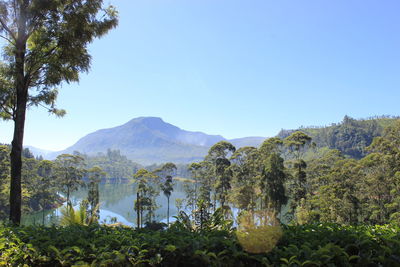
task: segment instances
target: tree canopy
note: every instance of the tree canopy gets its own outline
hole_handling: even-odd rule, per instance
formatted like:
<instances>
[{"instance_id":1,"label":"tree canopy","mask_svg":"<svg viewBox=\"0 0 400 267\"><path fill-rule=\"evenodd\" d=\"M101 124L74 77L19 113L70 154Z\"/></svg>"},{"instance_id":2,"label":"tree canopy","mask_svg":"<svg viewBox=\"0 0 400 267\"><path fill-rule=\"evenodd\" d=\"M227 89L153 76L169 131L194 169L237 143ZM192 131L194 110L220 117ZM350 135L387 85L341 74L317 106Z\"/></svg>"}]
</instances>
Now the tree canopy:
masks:
<instances>
[{"instance_id":1,"label":"tree canopy","mask_svg":"<svg viewBox=\"0 0 400 267\"><path fill-rule=\"evenodd\" d=\"M5 119L12 119L14 123L14 132L11 153L10 219L14 223L19 225L21 214L21 175L22 161L21 157L25 124L26 111L28 106L45 106L49 112L62 116L65 112L56 108L56 101L58 93L57 87L61 86L63 82L69 83L79 81L79 72L87 72L90 68L91 58L87 47L94 39L102 36L117 25L117 11L111 6L105 7L102 0L1 0L0 5L0 37L6 41L3 51L4 59L0 67L0 79L3 83L0 87L0 115Z\"/></svg>"}]
</instances>

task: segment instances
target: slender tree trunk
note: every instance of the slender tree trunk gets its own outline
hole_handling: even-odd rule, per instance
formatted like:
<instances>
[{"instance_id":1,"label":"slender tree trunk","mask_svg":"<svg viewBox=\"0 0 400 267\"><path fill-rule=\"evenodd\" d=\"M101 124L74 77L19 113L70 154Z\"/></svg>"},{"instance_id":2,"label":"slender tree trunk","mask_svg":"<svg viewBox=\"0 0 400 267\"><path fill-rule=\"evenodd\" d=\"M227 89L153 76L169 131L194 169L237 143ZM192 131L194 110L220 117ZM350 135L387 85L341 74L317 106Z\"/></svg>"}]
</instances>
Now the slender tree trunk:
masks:
<instances>
[{"instance_id":1,"label":"slender tree trunk","mask_svg":"<svg viewBox=\"0 0 400 267\"><path fill-rule=\"evenodd\" d=\"M136 209L137 207L137 227L139 230L140 226L140 211L141 209L140 204L139 200L140 202L140 196L138 191L137 193L137 200L136 200L137 205Z\"/></svg>"},{"instance_id":2,"label":"slender tree trunk","mask_svg":"<svg viewBox=\"0 0 400 267\"><path fill-rule=\"evenodd\" d=\"M45 223L45 206L46 202L44 201L42 208L42 224L44 227Z\"/></svg>"},{"instance_id":3,"label":"slender tree trunk","mask_svg":"<svg viewBox=\"0 0 400 267\"><path fill-rule=\"evenodd\" d=\"M143 226L143 211L141 206L140 215L140 228L144 227Z\"/></svg>"},{"instance_id":4,"label":"slender tree trunk","mask_svg":"<svg viewBox=\"0 0 400 267\"><path fill-rule=\"evenodd\" d=\"M167 224L169 227L169 205L170 199L171 198L167 197Z\"/></svg>"},{"instance_id":5,"label":"slender tree trunk","mask_svg":"<svg viewBox=\"0 0 400 267\"><path fill-rule=\"evenodd\" d=\"M25 76L25 70L26 36L26 9L28 5L28 1L19 4L20 10L18 20L18 32L15 47L15 77L16 101L16 111L14 115L14 131L11 152L10 156L11 170L10 195L10 221L16 225L20 225L21 215L21 206L22 202L21 185L22 159L23 142L25 122L26 111L28 96L28 85Z\"/></svg>"},{"instance_id":6,"label":"slender tree trunk","mask_svg":"<svg viewBox=\"0 0 400 267\"><path fill-rule=\"evenodd\" d=\"M193 210L197 209L196 208L198 196L197 197L198 193L198 191L197 193L198 189L197 178L195 178L195 190L194 199L194 203L192 209Z\"/></svg>"},{"instance_id":7,"label":"slender tree trunk","mask_svg":"<svg viewBox=\"0 0 400 267\"><path fill-rule=\"evenodd\" d=\"M71 187L67 186L67 205L70 205L70 198L69 200L70 196L70 188Z\"/></svg>"}]
</instances>

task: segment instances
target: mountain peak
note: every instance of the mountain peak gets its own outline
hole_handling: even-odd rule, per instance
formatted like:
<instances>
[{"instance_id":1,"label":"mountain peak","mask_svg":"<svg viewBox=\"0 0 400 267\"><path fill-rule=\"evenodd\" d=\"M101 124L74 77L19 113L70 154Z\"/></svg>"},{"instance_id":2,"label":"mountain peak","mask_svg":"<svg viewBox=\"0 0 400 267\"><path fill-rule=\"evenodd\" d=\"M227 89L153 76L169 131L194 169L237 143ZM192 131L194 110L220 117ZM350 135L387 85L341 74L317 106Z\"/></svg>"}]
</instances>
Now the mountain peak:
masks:
<instances>
[{"instance_id":1,"label":"mountain peak","mask_svg":"<svg viewBox=\"0 0 400 267\"><path fill-rule=\"evenodd\" d=\"M127 124L137 123L148 124L160 125L161 124L165 124L167 123L163 121L162 118L158 117L138 117L129 121Z\"/></svg>"},{"instance_id":2,"label":"mountain peak","mask_svg":"<svg viewBox=\"0 0 400 267\"><path fill-rule=\"evenodd\" d=\"M171 124L158 117L137 117L122 125L111 128L99 130L95 132L91 133L80 139L77 143L63 151L61 151L53 154L70 153L74 151L80 151L81 153L94 154L107 151L107 149L117 149L129 158L137 162L146 164L166 162L186 163L201 160L207 153L209 147L218 142L227 139L218 135L210 135L200 132L187 131Z\"/></svg>"}]
</instances>

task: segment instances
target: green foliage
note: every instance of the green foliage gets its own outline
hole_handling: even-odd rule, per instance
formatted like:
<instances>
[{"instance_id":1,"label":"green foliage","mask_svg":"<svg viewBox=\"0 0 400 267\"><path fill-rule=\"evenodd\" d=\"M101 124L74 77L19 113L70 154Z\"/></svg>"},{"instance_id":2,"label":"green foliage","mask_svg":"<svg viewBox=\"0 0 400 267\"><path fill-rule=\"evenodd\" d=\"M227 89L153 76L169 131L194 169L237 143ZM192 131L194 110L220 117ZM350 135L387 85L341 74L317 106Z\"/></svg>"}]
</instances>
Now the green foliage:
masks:
<instances>
[{"instance_id":1,"label":"green foliage","mask_svg":"<svg viewBox=\"0 0 400 267\"><path fill-rule=\"evenodd\" d=\"M57 184L57 178L55 174L55 167L53 162L45 160L39 160L32 157L32 153L28 149L24 149L22 171L23 176L22 185L22 209L25 213L53 208L59 205L62 201L60 197L57 193L58 189ZM10 175L10 147L6 145L0 145L0 220L7 218L9 210Z\"/></svg>"},{"instance_id":2,"label":"green foliage","mask_svg":"<svg viewBox=\"0 0 400 267\"><path fill-rule=\"evenodd\" d=\"M157 207L155 199L159 194L158 187L157 176L151 172L150 172L145 169L140 169L134 176L137 186L136 195L136 199L134 205L134 209L137 213L137 227L139 228L143 227L143 224L145 220L149 223L152 223L155 211ZM144 212L146 212L146 219L143 215Z\"/></svg>"},{"instance_id":3,"label":"green foliage","mask_svg":"<svg viewBox=\"0 0 400 267\"><path fill-rule=\"evenodd\" d=\"M261 189L263 193L264 203L264 207L271 206L277 213L281 213L281 207L287 203L287 197L286 193L285 184L287 177L285 172L284 161L280 155L276 153L272 153L264 162L264 168L261 175Z\"/></svg>"},{"instance_id":4,"label":"green foliage","mask_svg":"<svg viewBox=\"0 0 400 267\"><path fill-rule=\"evenodd\" d=\"M8 146L2 145L0 147L0 218L4 218L7 216L8 210L8 201L7 194L9 190L10 173L9 156L9 150Z\"/></svg>"},{"instance_id":5,"label":"green foliage","mask_svg":"<svg viewBox=\"0 0 400 267\"><path fill-rule=\"evenodd\" d=\"M290 182L289 189L292 200L290 204L291 213L294 213L301 201L305 201L307 194L308 185L306 169L308 164L303 160L304 153L306 149L314 146L315 145L312 141L312 138L306 134L300 131L296 131L289 136L284 139L284 144L289 150L290 154L294 156L294 161L290 162L292 166L293 178Z\"/></svg>"},{"instance_id":6,"label":"green foliage","mask_svg":"<svg viewBox=\"0 0 400 267\"><path fill-rule=\"evenodd\" d=\"M339 150L345 155L358 159L364 157L368 152L366 148L371 144L374 138L382 135L384 129L393 125L398 118L394 117L378 117L366 119L356 120L346 115L341 123L340 123L325 127L301 127L299 130L310 136L319 148L326 147ZM277 136L281 138L285 138L295 131L289 130L282 130Z\"/></svg>"},{"instance_id":7,"label":"green foliage","mask_svg":"<svg viewBox=\"0 0 400 267\"><path fill-rule=\"evenodd\" d=\"M270 208L280 215L280 219L289 222L294 219L301 224L312 222L334 222L342 224L354 224L361 223L380 224L391 223L398 224L400 216L400 122L391 121L385 125L385 130L371 142L366 142L363 146L363 153L369 153L360 160L348 158L338 150L331 150L327 148L314 149L313 139L303 131L288 132L285 139L275 138L266 139L260 148L244 147L237 150L227 142L220 142L213 146L203 161L191 165L189 169L195 180L194 185L186 185L187 203L192 209L192 220L201 226L210 213L218 207L226 208L232 205L240 211L262 211ZM380 127L377 121L357 121L346 117L340 127L349 128L359 127L375 131ZM349 131L350 139L358 134ZM314 157L310 157L310 151L313 151ZM367 143L371 143L370 147L365 147Z\"/></svg>"},{"instance_id":8,"label":"green foliage","mask_svg":"<svg viewBox=\"0 0 400 267\"><path fill-rule=\"evenodd\" d=\"M98 210L100 196L99 198L99 184L102 178L106 175L102 170L100 167L96 166L87 171L88 176L89 180L88 191L88 198L87 198L89 209L90 216L95 216L99 217L99 208Z\"/></svg>"},{"instance_id":9,"label":"green foliage","mask_svg":"<svg viewBox=\"0 0 400 267\"><path fill-rule=\"evenodd\" d=\"M304 150L310 146L312 138L303 132L301 131L296 131L289 136L284 139L284 143L287 148L288 148L290 152L292 152L296 159L300 159Z\"/></svg>"},{"instance_id":10,"label":"green foliage","mask_svg":"<svg viewBox=\"0 0 400 267\"><path fill-rule=\"evenodd\" d=\"M137 172L142 166L129 160L125 155L121 155L120 150L114 150L108 149L106 153L99 153L93 156L89 156L85 154L79 154L84 158L88 168L99 167L106 173L105 177L107 182L120 182L122 178L129 179L131 178L133 174Z\"/></svg>"},{"instance_id":11,"label":"green foliage","mask_svg":"<svg viewBox=\"0 0 400 267\"><path fill-rule=\"evenodd\" d=\"M60 225L64 226L75 225L75 224L80 225L90 225L98 222L98 217L97 212L99 208L99 205L93 208L93 210L89 212L87 209L86 204L88 204L83 201L82 201L79 206L79 210L76 210L69 204L60 208L61 216L60 221Z\"/></svg>"},{"instance_id":12,"label":"green foliage","mask_svg":"<svg viewBox=\"0 0 400 267\"><path fill-rule=\"evenodd\" d=\"M211 229L195 231L181 227L172 227L166 230L135 230L131 228L119 227L110 227L97 225L85 226L76 224L66 227L18 227L0 226L0 266L52 266L398 266L400 262L400 229L389 225L377 226L341 226L334 224L321 224L297 226L282 226L280 241L268 252L250 253L245 251L237 238L235 231L224 229ZM261 238L265 233L259 233Z\"/></svg>"},{"instance_id":13,"label":"green foliage","mask_svg":"<svg viewBox=\"0 0 400 267\"><path fill-rule=\"evenodd\" d=\"M11 167L10 196L10 218L14 224L20 224L21 219L22 187L22 154L26 112L29 106L45 106L49 112L62 117L66 111L57 109L55 105L58 93L57 87L64 83L78 82L80 72L89 72L91 59L87 46L95 39L104 35L118 24L117 11L111 6L105 7L102 0L72 1L22 1L0 0L0 30L3 39L7 41L3 46L3 58L0 71L0 80L5 83L0 86L0 116L4 119L12 119L14 123L14 132L10 157Z\"/></svg>"},{"instance_id":14,"label":"green foliage","mask_svg":"<svg viewBox=\"0 0 400 267\"><path fill-rule=\"evenodd\" d=\"M247 209L254 210L256 203L257 196L256 185L258 181L257 178L258 172L257 174L258 166L259 152L256 148L252 147L243 147L235 151L231 158L232 164L229 168L232 174L232 186L231 191L229 195L229 199L231 203L235 204L237 208L241 210L245 210Z\"/></svg>"},{"instance_id":15,"label":"green foliage","mask_svg":"<svg viewBox=\"0 0 400 267\"><path fill-rule=\"evenodd\" d=\"M284 226L284 234L276 250L281 254L280 259L284 266L294 266L289 264L297 262L298 266L304 265L309 266L349 266L398 266L400 263L398 255L400 254L400 242L398 242L400 228L388 225L380 226L368 226L364 225L356 226L342 226L335 224L316 224L314 225L292 226ZM280 260L277 258L273 258L273 261Z\"/></svg>"},{"instance_id":16,"label":"green foliage","mask_svg":"<svg viewBox=\"0 0 400 267\"><path fill-rule=\"evenodd\" d=\"M85 165L84 158L78 155L63 154L59 155L55 161L56 165L56 170L58 178L59 176L60 187L66 195L67 199L68 204L70 200L70 194L78 189L83 183L82 179L85 174L85 168L84 170Z\"/></svg>"},{"instance_id":17,"label":"green foliage","mask_svg":"<svg viewBox=\"0 0 400 267\"><path fill-rule=\"evenodd\" d=\"M208 163L208 167L212 167L208 169L209 175L215 179L213 184L214 188L214 202L219 201L222 207L224 207L228 196L228 192L231 188L232 172L230 168L231 164L229 158L237 149L230 143L226 141L220 141L214 145L209 149L208 154L205 159ZM216 207L216 202L214 205L214 210Z\"/></svg>"},{"instance_id":18,"label":"green foliage","mask_svg":"<svg viewBox=\"0 0 400 267\"><path fill-rule=\"evenodd\" d=\"M375 138L368 150L370 154L360 160L346 159L337 151L331 151L319 158L309 162L310 188L307 201L303 206L309 213L313 221L334 222L345 224L367 223L376 224L390 223L399 224L400 200L400 182L399 178L400 168L400 135L400 123L397 122L386 128L382 136Z\"/></svg>"}]
</instances>

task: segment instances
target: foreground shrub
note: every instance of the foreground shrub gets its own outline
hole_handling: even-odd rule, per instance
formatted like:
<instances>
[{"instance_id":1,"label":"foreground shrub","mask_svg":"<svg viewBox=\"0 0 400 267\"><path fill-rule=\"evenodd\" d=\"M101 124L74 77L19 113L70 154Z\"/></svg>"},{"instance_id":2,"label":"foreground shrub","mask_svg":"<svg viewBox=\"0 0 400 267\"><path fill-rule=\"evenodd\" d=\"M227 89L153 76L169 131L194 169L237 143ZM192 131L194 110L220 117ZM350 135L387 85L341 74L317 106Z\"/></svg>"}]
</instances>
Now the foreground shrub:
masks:
<instances>
[{"instance_id":1,"label":"foreground shrub","mask_svg":"<svg viewBox=\"0 0 400 267\"><path fill-rule=\"evenodd\" d=\"M20 227L0 226L0 266L49 266L232 266L400 266L400 233L399 228L391 226L342 226L330 224L317 225L289 226L282 227L283 234L276 247L268 253L254 254L244 251L236 237L235 231L219 230L202 230L196 231L179 227L172 227L167 230L136 230L124 227L111 227L96 225L89 226L73 225L66 227L44 227L40 226Z\"/></svg>"}]
</instances>

